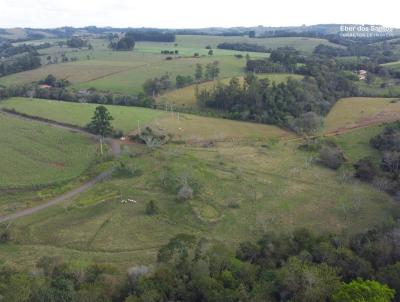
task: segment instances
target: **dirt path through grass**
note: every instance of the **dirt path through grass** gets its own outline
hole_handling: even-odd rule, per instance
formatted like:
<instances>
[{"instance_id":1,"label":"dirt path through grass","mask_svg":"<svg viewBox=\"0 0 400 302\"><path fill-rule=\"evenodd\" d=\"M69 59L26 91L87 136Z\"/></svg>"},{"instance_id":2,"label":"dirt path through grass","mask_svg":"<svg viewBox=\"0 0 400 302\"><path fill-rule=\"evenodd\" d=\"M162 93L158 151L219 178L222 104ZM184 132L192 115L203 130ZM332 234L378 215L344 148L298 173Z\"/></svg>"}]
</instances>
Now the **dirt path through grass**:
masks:
<instances>
[{"instance_id":1,"label":"dirt path through grass","mask_svg":"<svg viewBox=\"0 0 400 302\"><path fill-rule=\"evenodd\" d=\"M0 223L2 223L33 214L47 208L52 206L63 202L69 200L77 195L86 191L92 187L97 183L102 181L112 175L113 170L112 168L98 175L89 181L72 190L52 199L45 203L32 208L25 209L9 215L4 216L0 216ZM32 120L54 127L74 132L83 134L91 137L96 138L96 136L82 129L77 128L70 126L62 125L55 122L37 120L37 119L19 115L3 111L4 113L14 117L26 120ZM119 140L109 138L105 140L110 147L111 153L116 157L120 156L121 149Z\"/></svg>"}]
</instances>

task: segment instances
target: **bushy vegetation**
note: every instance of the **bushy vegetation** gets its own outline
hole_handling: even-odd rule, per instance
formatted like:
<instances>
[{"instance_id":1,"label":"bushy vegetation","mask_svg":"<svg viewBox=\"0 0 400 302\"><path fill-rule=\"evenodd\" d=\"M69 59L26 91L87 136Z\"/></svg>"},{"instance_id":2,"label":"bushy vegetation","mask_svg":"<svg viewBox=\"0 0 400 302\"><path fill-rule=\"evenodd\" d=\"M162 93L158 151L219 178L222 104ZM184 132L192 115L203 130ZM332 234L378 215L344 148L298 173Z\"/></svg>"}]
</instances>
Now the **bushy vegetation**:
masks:
<instances>
[{"instance_id":1,"label":"bushy vegetation","mask_svg":"<svg viewBox=\"0 0 400 302\"><path fill-rule=\"evenodd\" d=\"M153 268L138 266L129 269L125 278L118 277L116 270L112 266L98 264L82 265L72 262L66 262L60 257L44 256L37 262L34 274L19 271L4 266L0 272L0 295L10 301L55 301L86 301L90 298L99 301L224 301L294 301L304 302L337 301L343 302L360 301L375 301L390 302L400 290L399 275L395 268L399 266L398 239L399 226L394 224L356 235L346 242L333 235L317 236L304 229L299 229L288 235L278 237L271 233L265 234L256 242L241 242L235 254L223 244L186 234L178 234L158 250L157 265ZM148 204L149 214L154 214L154 205Z\"/></svg>"},{"instance_id":2,"label":"bushy vegetation","mask_svg":"<svg viewBox=\"0 0 400 302\"><path fill-rule=\"evenodd\" d=\"M117 51L132 51L135 46L135 39L132 33L128 32L122 37L121 38L117 35L112 36L112 40L111 38L110 41L109 48L110 48Z\"/></svg>"},{"instance_id":3,"label":"bushy vegetation","mask_svg":"<svg viewBox=\"0 0 400 302\"><path fill-rule=\"evenodd\" d=\"M296 49L289 47L282 47L272 51L269 58L257 59L247 59L246 70L249 72L260 73L295 72L297 69L297 64L304 63L304 59Z\"/></svg>"},{"instance_id":4,"label":"bushy vegetation","mask_svg":"<svg viewBox=\"0 0 400 302\"><path fill-rule=\"evenodd\" d=\"M353 83L342 74L332 62L324 61L311 60L301 69L305 77L303 80L288 79L287 83L271 84L267 79L259 79L252 74L247 75L242 85L237 78L233 78L228 85L219 84L212 90L202 90L197 93L197 99L200 106L205 107L214 108L227 114L228 117L236 119L258 121L256 122L276 124L284 126L288 126L291 120L299 117L303 114L312 111L319 115L325 115L339 98L356 94L357 91Z\"/></svg>"},{"instance_id":5,"label":"bushy vegetation","mask_svg":"<svg viewBox=\"0 0 400 302\"><path fill-rule=\"evenodd\" d=\"M356 168L355 176L364 181L371 182L379 189L394 194L398 199L400 190L399 176L400 174L400 125L398 122L387 126L387 127L379 134L371 139L370 143L372 147L380 151L380 161L376 162L373 158L368 157L360 159L355 165L355 170Z\"/></svg>"},{"instance_id":6,"label":"bushy vegetation","mask_svg":"<svg viewBox=\"0 0 400 302\"><path fill-rule=\"evenodd\" d=\"M72 37L66 41L66 45L71 48L81 48L87 46L88 43L87 40L83 40L82 38L75 36L73 37Z\"/></svg>"},{"instance_id":7,"label":"bushy vegetation","mask_svg":"<svg viewBox=\"0 0 400 302\"><path fill-rule=\"evenodd\" d=\"M217 48L220 49L224 49L240 51L256 52L260 52L264 53L269 51L268 50L265 46L256 44L248 43L231 43L225 42L217 45Z\"/></svg>"},{"instance_id":8,"label":"bushy vegetation","mask_svg":"<svg viewBox=\"0 0 400 302\"><path fill-rule=\"evenodd\" d=\"M37 48L33 46L25 44L14 46L10 43L6 42L4 43L0 43L0 58L5 58L24 53L30 53L34 55L38 55Z\"/></svg>"},{"instance_id":9,"label":"bushy vegetation","mask_svg":"<svg viewBox=\"0 0 400 302\"><path fill-rule=\"evenodd\" d=\"M130 31L126 33L131 36L135 41L143 41L162 42L175 42L175 33L171 32L166 32L155 30L133 30L135 31Z\"/></svg>"},{"instance_id":10,"label":"bushy vegetation","mask_svg":"<svg viewBox=\"0 0 400 302\"><path fill-rule=\"evenodd\" d=\"M22 56L17 57L3 62L2 60L0 63L0 77L3 76L10 74L33 69L37 68L41 66L41 62L39 57L35 54L33 53L29 53Z\"/></svg>"},{"instance_id":11,"label":"bushy vegetation","mask_svg":"<svg viewBox=\"0 0 400 302\"><path fill-rule=\"evenodd\" d=\"M0 87L0 100L12 97L28 97L42 99L56 100L69 102L90 103L103 104L144 107L154 107L155 101L151 98L142 93L135 95L129 95L116 93L98 92L92 89L88 90L77 91L73 89L69 89L70 84L68 80L62 79L58 79L50 74L45 79L41 80L36 84L4 87ZM43 87L40 85L47 85L51 87Z\"/></svg>"}]
</instances>

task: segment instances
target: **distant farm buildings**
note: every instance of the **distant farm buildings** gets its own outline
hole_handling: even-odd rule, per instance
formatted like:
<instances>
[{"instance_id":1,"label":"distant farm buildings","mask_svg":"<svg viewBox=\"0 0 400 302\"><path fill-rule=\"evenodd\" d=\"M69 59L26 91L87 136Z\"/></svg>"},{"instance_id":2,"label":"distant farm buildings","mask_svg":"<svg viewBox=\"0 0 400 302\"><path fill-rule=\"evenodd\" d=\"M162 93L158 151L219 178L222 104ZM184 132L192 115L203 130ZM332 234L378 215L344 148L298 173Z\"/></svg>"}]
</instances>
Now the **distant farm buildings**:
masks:
<instances>
[{"instance_id":1,"label":"distant farm buildings","mask_svg":"<svg viewBox=\"0 0 400 302\"><path fill-rule=\"evenodd\" d=\"M367 76L367 71L365 70L359 70L358 73L359 80L365 80Z\"/></svg>"}]
</instances>

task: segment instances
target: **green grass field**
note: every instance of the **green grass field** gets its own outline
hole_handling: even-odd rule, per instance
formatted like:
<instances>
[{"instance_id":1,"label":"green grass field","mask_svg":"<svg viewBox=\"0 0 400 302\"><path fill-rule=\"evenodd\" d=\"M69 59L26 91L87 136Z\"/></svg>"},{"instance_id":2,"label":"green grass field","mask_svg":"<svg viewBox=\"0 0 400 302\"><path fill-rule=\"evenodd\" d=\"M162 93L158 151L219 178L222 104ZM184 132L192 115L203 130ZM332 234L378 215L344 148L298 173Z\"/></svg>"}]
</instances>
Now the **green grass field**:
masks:
<instances>
[{"instance_id":1,"label":"green grass field","mask_svg":"<svg viewBox=\"0 0 400 302\"><path fill-rule=\"evenodd\" d=\"M245 59L238 59L232 56L224 56L218 57L215 56L211 57L189 58L178 58L169 61L164 59L151 62L142 65L138 67L133 68L104 77L73 86L79 89L86 88L95 88L99 90L106 91L129 93L137 93L141 91L144 82L148 79L158 77L168 73L173 84L175 83L175 77L178 75L193 76L195 71L196 64L201 64L205 65L214 61L219 61L220 67L220 77L228 77L240 75L244 73ZM152 56L147 54L145 56Z\"/></svg>"},{"instance_id":2,"label":"green grass field","mask_svg":"<svg viewBox=\"0 0 400 302\"><path fill-rule=\"evenodd\" d=\"M97 105L95 104L85 104L35 99L32 100L27 98L12 98L1 102L0 103L0 108L14 109L19 112L35 116L52 120L82 127L86 126L89 122ZM145 108L135 107L129 107L106 105L114 119L113 124L114 128L123 130L124 132L128 132L137 128L138 122L142 125L146 124L157 118L161 117L164 113L160 111Z\"/></svg>"},{"instance_id":3,"label":"green grass field","mask_svg":"<svg viewBox=\"0 0 400 302\"><path fill-rule=\"evenodd\" d=\"M218 139L241 138L262 138L266 139L284 137L290 137L291 134L275 126L205 117L188 114L181 114L137 107L129 107L106 105L114 119L112 123L114 128L123 130L127 133L136 130L138 125L138 119L140 122L140 126L150 125L156 129L164 131L173 135L175 140L201 140ZM90 120L96 106L95 104L80 104L76 103L45 100L21 98L12 98L7 100L0 102L0 108L14 109L19 112L52 120L79 126L85 126Z\"/></svg>"},{"instance_id":4,"label":"green grass field","mask_svg":"<svg viewBox=\"0 0 400 302\"><path fill-rule=\"evenodd\" d=\"M381 65L388 68L396 71L400 71L400 61L395 61L397 62L393 62L382 64Z\"/></svg>"},{"instance_id":5,"label":"green grass field","mask_svg":"<svg viewBox=\"0 0 400 302\"><path fill-rule=\"evenodd\" d=\"M137 93L141 91L143 83L150 78L158 77L168 72L173 82L178 74L187 76L193 75L196 63L206 64L215 60L220 61L220 78L244 75L245 59L235 59L234 55L241 52L216 49L217 44L224 42L242 42L259 44L272 49L279 47L288 46L294 47L303 52L310 53L318 44L335 45L323 39L305 38L268 38L252 39L245 37L199 36L177 36L176 43L148 42L138 42L133 52L115 52L107 48L108 41L100 39L90 39L90 43L94 46L94 50L90 51L85 48L80 50L56 46L41 50L42 62L46 64L47 56L57 57L61 63L61 54L65 53L68 58L76 57L79 61L47 65L37 69L14 74L0 78L0 85L26 84L43 79L49 74L53 74L58 78L63 78L68 80L73 84L73 88L80 89L95 88L99 90L124 93ZM166 56L160 54L161 50L179 50L179 55L172 60L165 60ZM251 57L267 57L269 54L248 52ZM211 58L207 55L208 51L205 47L209 45L214 48L214 54ZM200 53L200 58L193 58L193 53ZM47 39L42 42L50 41L54 43L53 39Z\"/></svg>"},{"instance_id":6,"label":"green grass field","mask_svg":"<svg viewBox=\"0 0 400 302\"><path fill-rule=\"evenodd\" d=\"M15 187L29 187L56 183L72 179L77 177L85 171L96 156L96 145L93 140L80 134L73 133L68 131L47 126L37 122L23 120L0 113L0 151L1 155L0 160L0 188Z\"/></svg>"},{"instance_id":7,"label":"green grass field","mask_svg":"<svg viewBox=\"0 0 400 302\"><path fill-rule=\"evenodd\" d=\"M141 156L136 155L146 147L135 145L126 146L121 160L141 171L139 176L132 178L116 178L100 184L69 202L16 221L12 234L18 244L0 246L0 262L21 266L31 266L43 254L61 255L69 259L77 256L88 261L107 261L115 264L123 270L129 265L154 262L157 248L177 233L183 232L223 241L234 248L241 241L262 235L265 231L288 232L298 227L309 227L317 232L337 232L345 234L354 233L385 221L394 207L390 197L366 184L355 181L342 183L339 173L310 162L310 154L297 149L298 143L266 140L258 143L223 142L212 148L206 148L169 144L153 152L144 152ZM171 180L188 176L195 189L194 199L182 202L176 202L176 191L161 187L161 174ZM159 214L152 216L145 215L146 203L153 199L159 208ZM363 201L358 211L349 210L360 197ZM121 199L133 198L137 203L122 204Z\"/></svg>"},{"instance_id":8,"label":"green grass field","mask_svg":"<svg viewBox=\"0 0 400 302\"><path fill-rule=\"evenodd\" d=\"M167 104L171 104L178 107L193 108L197 108L196 102L195 91L197 86L200 91L204 89L211 89L219 83L225 84L229 84L230 77L214 81L206 82L196 85L192 85L178 89L173 90L162 95L156 100L159 105ZM301 79L303 76L295 74L276 73L274 74L257 74L257 78L268 78L272 82L280 83L282 82L286 82L289 77L296 79ZM243 81L243 76L239 76L239 80Z\"/></svg>"},{"instance_id":9,"label":"green grass field","mask_svg":"<svg viewBox=\"0 0 400 302\"><path fill-rule=\"evenodd\" d=\"M339 45L331 43L324 39L309 38L299 37L289 37L267 38L263 38L235 37L210 36L177 36L176 44L183 45L187 47L198 48L204 48L209 44L212 48L216 48L218 44L225 42L232 43L249 43L262 45L267 48L275 49L281 47L287 46L295 48L303 52L307 53L311 53L314 49L314 48L320 44L323 44L332 46L341 47Z\"/></svg>"},{"instance_id":10,"label":"green grass field","mask_svg":"<svg viewBox=\"0 0 400 302\"><path fill-rule=\"evenodd\" d=\"M153 263L158 248L176 234L184 232L222 241L234 248L239 242L261 236L265 231L288 232L299 227L307 227L317 232L336 232L345 236L385 222L396 207L390 196L354 179L344 182L341 171L333 171L318 164L315 160L315 154L298 150L301 141L291 139L294 135L273 126L180 114L139 108L108 106L116 118L115 122L125 129L134 129L137 123L132 119L143 118L142 122L174 135L172 142L151 152L144 145L134 144L123 146L121 161L138 171L137 176L130 178L116 177L96 185L88 191L67 202L14 222L12 244L0 246L0 263L23 267L31 267L44 254L60 255L68 259L78 257L84 261L112 262L123 271L129 265ZM30 114L81 125L85 125L93 110L94 105L14 98L0 104ZM375 117L383 111L393 113L399 105L386 99L349 98L338 102L327 119L328 131L359 124L362 118ZM348 160L344 168L351 171L353 162L366 155L376 156L375 152L369 145L370 138L381 130L380 126L372 126L332 137L342 148ZM179 182L186 178L194 189L194 198L179 203L176 198ZM159 214L151 216L145 214L146 203L153 199L159 209ZM203 140L217 140L216 144L206 147L202 144ZM135 199L136 203L121 203L121 199ZM172 184L167 187L161 185L166 182Z\"/></svg>"},{"instance_id":11,"label":"green grass field","mask_svg":"<svg viewBox=\"0 0 400 302\"><path fill-rule=\"evenodd\" d=\"M388 122L399 119L400 117L400 102L398 98L376 98L355 97L351 98L345 98L338 101L327 116L325 122L325 131L328 132L344 130L350 128L361 127Z\"/></svg>"}]
</instances>

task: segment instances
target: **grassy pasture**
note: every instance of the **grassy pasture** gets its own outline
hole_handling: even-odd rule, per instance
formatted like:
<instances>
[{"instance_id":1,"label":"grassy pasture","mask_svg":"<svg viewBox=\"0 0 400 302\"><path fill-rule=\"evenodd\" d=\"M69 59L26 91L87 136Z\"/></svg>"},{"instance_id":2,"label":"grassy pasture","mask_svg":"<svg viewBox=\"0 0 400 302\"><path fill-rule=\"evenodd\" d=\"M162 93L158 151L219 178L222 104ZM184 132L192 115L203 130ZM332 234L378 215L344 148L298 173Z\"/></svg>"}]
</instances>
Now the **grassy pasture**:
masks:
<instances>
[{"instance_id":1,"label":"grassy pasture","mask_svg":"<svg viewBox=\"0 0 400 302\"><path fill-rule=\"evenodd\" d=\"M197 140L251 137L256 138L268 138L289 137L289 133L274 126L220 119L204 117L194 115L186 114L168 113L163 111L137 107L129 107L106 105L114 119L113 124L115 128L128 132L136 130L139 120L142 127L147 124L153 126L157 129L162 129L174 135L175 139L180 140ZM11 98L0 103L0 107L11 109L14 108L16 111L27 114L74 125L84 126L89 122L94 110L97 105L93 104L82 104L56 101L21 98Z\"/></svg>"},{"instance_id":2,"label":"grassy pasture","mask_svg":"<svg viewBox=\"0 0 400 302\"><path fill-rule=\"evenodd\" d=\"M378 124L395 120L400 118L400 101L395 98L377 98L356 97L352 98L345 98L338 101L327 116L325 122L325 131L329 132L357 127L362 127L374 124Z\"/></svg>"},{"instance_id":3,"label":"grassy pasture","mask_svg":"<svg viewBox=\"0 0 400 302\"><path fill-rule=\"evenodd\" d=\"M31 100L26 98L13 98L0 102L0 107L11 109L13 108L19 112L52 120L79 126L83 127L89 122L97 105L95 104L85 104L35 99ZM142 125L150 122L154 119L163 115L164 112L145 108L107 105L107 107L114 118L113 125L116 129L120 129L127 132L136 129L139 121Z\"/></svg>"},{"instance_id":4,"label":"grassy pasture","mask_svg":"<svg viewBox=\"0 0 400 302\"><path fill-rule=\"evenodd\" d=\"M55 183L71 179L76 177L86 170L95 157L96 153L96 145L92 140L80 134L72 133L68 131L55 128L36 122L23 120L0 113L0 152L2 156L0 158L0 187L27 187Z\"/></svg>"},{"instance_id":5,"label":"grassy pasture","mask_svg":"<svg viewBox=\"0 0 400 302\"><path fill-rule=\"evenodd\" d=\"M244 71L245 61L234 57L237 51L215 49L217 44L224 42L239 42L256 43L271 48L275 48L283 46L291 46L305 52L311 52L316 45L323 44L332 44L325 40L309 38L276 38L254 39L243 37L195 36L177 36L176 47L174 43L150 42L138 42L134 51L130 52L115 52L107 48L108 41L97 39L90 39L90 43L94 46L94 50L90 51L85 48L80 50L56 46L40 51L44 63L48 55L52 57L60 57L62 53L66 53L67 57L77 57L80 61L47 65L40 68L15 74L0 78L0 85L24 84L42 79L49 74L53 74L58 78L65 78L72 82L74 88L95 88L99 90L126 93L137 93L141 91L144 81L149 78L160 76L167 72L169 73L173 82L177 74L186 75L193 75L195 63L205 64L215 60L219 60L221 69L220 78L243 75ZM180 51L179 56L174 56L173 60L168 61L159 52L164 49L172 50L176 49ZM208 44L214 48L214 56L207 57L208 50L204 49ZM268 54L250 52L251 57L266 57ZM195 52L200 54L199 58L192 57Z\"/></svg>"},{"instance_id":6,"label":"grassy pasture","mask_svg":"<svg viewBox=\"0 0 400 302\"><path fill-rule=\"evenodd\" d=\"M0 84L4 85L25 84L44 79L48 74L52 74L58 78L67 79L73 84L85 83L97 79L109 76L119 72L121 72L148 64L148 60L153 60L153 59L141 56L137 56L137 60L127 62L115 61L86 60L66 63L47 65L37 69L21 72L0 78Z\"/></svg>"},{"instance_id":7,"label":"grassy pasture","mask_svg":"<svg viewBox=\"0 0 400 302\"><path fill-rule=\"evenodd\" d=\"M380 64L383 66L393 70L400 71L400 61L395 61L397 62L391 62L383 64Z\"/></svg>"},{"instance_id":8,"label":"grassy pasture","mask_svg":"<svg viewBox=\"0 0 400 302\"><path fill-rule=\"evenodd\" d=\"M156 129L160 129L172 134L173 134L175 140L182 141L191 141L216 140L239 139L260 139L262 140L269 139L288 138L293 136L292 134L275 126L245 122L205 117L187 114L176 114L169 113L151 123Z\"/></svg>"},{"instance_id":9,"label":"grassy pasture","mask_svg":"<svg viewBox=\"0 0 400 302\"><path fill-rule=\"evenodd\" d=\"M158 104L165 104L163 103L173 104L174 106L190 108L196 107L196 100L195 93L196 85L192 85L182 88L173 90L164 94L157 99ZM302 76L294 74L284 74L286 73L279 74L258 74L257 77L262 78L268 78L272 82L280 83L282 82L286 82L289 77L296 79L301 79ZM204 89L212 89L215 84L216 86L219 82L223 84L228 84L231 78L224 78L219 80L207 82L202 83L197 85L199 90L200 91ZM243 76L238 78L243 82Z\"/></svg>"},{"instance_id":10,"label":"grassy pasture","mask_svg":"<svg viewBox=\"0 0 400 302\"><path fill-rule=\"evenodd\" d=\"M357 182L342 182L338 173L309 162L310 154L298 150L296 142L275 142L267 140L263 143L219 143L213 148L201 148L170 144L163 147L154 152L147 152L140 156L129 156L138 152L137 145L125 146L123 161L142 171L142 175L132 178L118 178L99 184L70 202L18 220L13 231L18 244L0 248L0 261L20 265L32 265L44 252L69 257L76 255L88 260L110 261L125 270L127 264L150 263L154 262L157 248L175 234L184 232L223 241L234 248L239 242L259 236L266 231L287 232L297 227L309 227L317 232L334 232L353 233L383 222L395 206L387 195L374 189L366 184ZM175 190L163 189L160 184L160 175L166 171L172 178L190 174L196 193L193 199L177 203ZM151 216L145 215L145 205L153 199L161 211L158 215ZM364 200L357 212L348 211L359 196ZM137 203L121 204L120 199L133 198ZM29 247L30 253L25 252L23 247Z\"/></svg>"},{"instance_id":11,"label":"grassy pasture","mask_svg":"<svg viewBox=\"0 0 400 302\"><path fill-rule=\"evenodd\" d=\"M217 45L224 42L235 43L249 43L262 45L268 48L273 49L286 46L293 47L303 52L307 53L311 53L314 49L314 48L320 44L323 44L332 46L341 47L324 39L311 38L301 37L287 37L265 38L261 38L237 37L209 36L184 35L186 36L177 36L176 43L188 47L203 49L208 45L215 49Z\"/></svg>"},{"instance_id":12,"label":"grassy pasture","mask_svg":"<svg viewBox=\"0 0 400 302\"><path fill-rule=\"evenodd\" d=\"M135 68L130 69L84 83L75 85L76 88L89 88L93 87L99 90L116 92L135 93L142 91L142 85L147 79L161 76L168 73L173 84L175 83L175 77L178 75L194 75L196 63L205 65L216 60L220 62L220 77L230 77L240 75L244 73L245 59L238 59L232 56L226 56L216 57L212 57L188 58L176 58L173 60L160 60L147 63Z\"/></svg>"}]
</instances>

